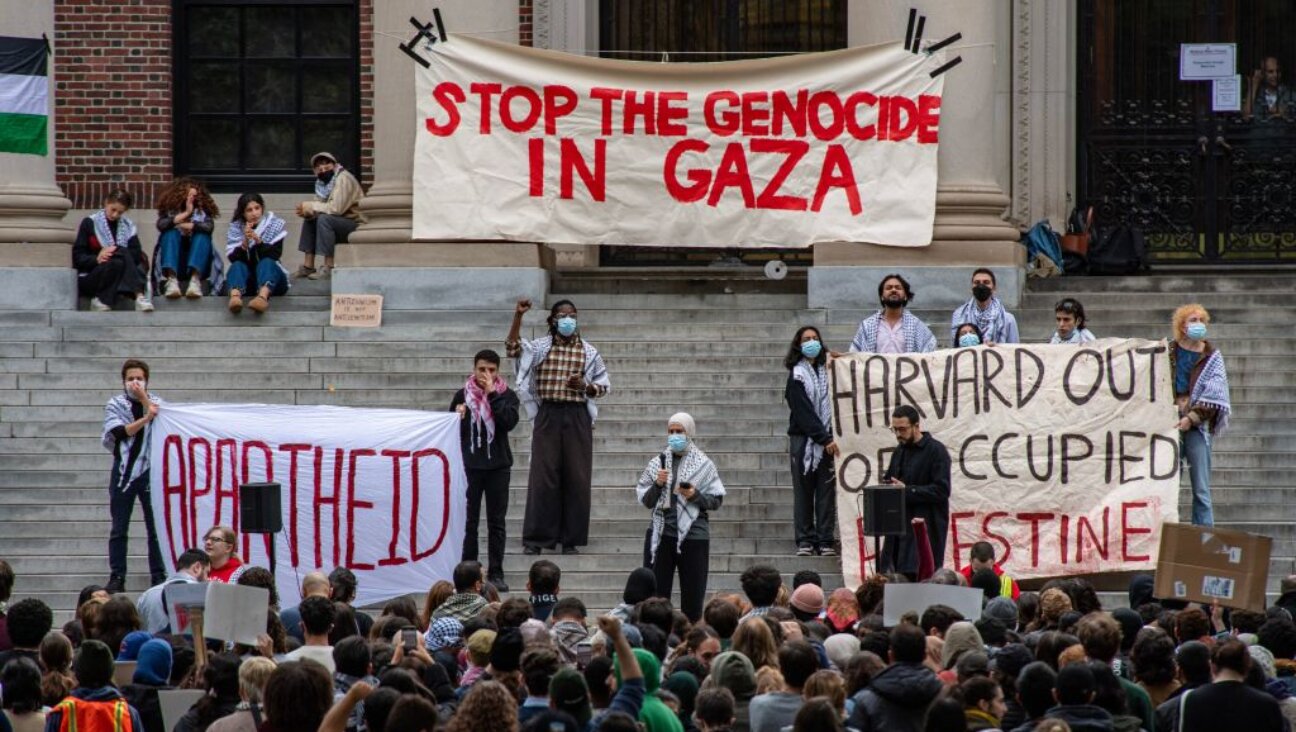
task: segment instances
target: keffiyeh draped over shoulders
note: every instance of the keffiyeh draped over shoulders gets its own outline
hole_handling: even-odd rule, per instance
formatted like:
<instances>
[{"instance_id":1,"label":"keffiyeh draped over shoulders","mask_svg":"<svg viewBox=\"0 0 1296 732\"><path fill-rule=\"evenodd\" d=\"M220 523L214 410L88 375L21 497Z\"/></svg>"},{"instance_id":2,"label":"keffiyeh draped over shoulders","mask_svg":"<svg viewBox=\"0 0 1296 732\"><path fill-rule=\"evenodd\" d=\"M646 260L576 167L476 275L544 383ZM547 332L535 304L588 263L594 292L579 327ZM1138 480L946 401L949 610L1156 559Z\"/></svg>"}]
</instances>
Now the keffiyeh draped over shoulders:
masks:
<instances>
[{"instance_id":1,"label":"keffiyeh draped over shoulders","mask_svg":"<svg viewBox=\"0 0 1296 732\"><path fill-rule=\"evenodd\" d=\"M814 365L802 358L792 370L792 378L801 384L815 409L819 419L828 433L832 433L831 409L829 400L827 371L824 365ZM802 463L802 473L807 475L817 469L824 455L824 447L807 438Z\"/></svg>"},{"instance_id":2,"label":"keffiyeh draped over shoulders","mask_svg":"<svg viewBox=\"0 0 1296 732\"><path fill-rule=\"evenodd\" d=\"M689 482L700 495L719 498L724 496L725 490L714 464L695 444L690 444L687 451L681 457L682 462L675 474L674 483L665 487L653 508L650 553L654 558L659 544L664 526L664 515L669 506L674 490L682 483ZM651 459L641 475L636 488L637 497L641 504L649 490L654 486L658 471L663 469L670 473L676 456L669 449ZM690 527L703 511L697 502L681 500L676 503L677 544L681 547Z\"/></svg>"},{"instance_id":3,"label":"keffiyeh draped over shoulders","mask_svg":"<svg viewBox=\"0 0 1296 732\"><path fill-rule=\"evenodd\" d=\"M901 327L906 346L906 352L916 353L936 351L936 340L929 328L918 318L907 311L902 314ZM881 310L862 321L851 345L851 352L877 352L877 335L883 315Z\"/></svg>"},{"instance_id":4,"label":"keffiyeh draped over shoulders","mask_svg":"<svg viewBox=\"0 0 1296 732\"><path fill-rule=\"evenodd\" d=\"M1221 434L1227 429L1231 408L1228 378L1222 354L1217 350L1212 350L1191 392L1189 400L1190 406L1204 405L1215 408L1217 412L1215 418L1198 426L1207 437Z\"/></svg>"}]
</instances>

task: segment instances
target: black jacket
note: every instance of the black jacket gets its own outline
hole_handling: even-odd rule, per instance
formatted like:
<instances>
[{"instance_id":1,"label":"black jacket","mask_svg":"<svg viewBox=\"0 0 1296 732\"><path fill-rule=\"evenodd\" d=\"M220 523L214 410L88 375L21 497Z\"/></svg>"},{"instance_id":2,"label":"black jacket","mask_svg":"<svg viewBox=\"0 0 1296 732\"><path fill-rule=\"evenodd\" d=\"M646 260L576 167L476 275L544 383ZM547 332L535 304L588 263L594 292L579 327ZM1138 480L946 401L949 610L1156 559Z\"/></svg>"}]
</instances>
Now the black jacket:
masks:
<instances>
[{"instance_id":1,"label":"black jacket","mask_svg":"<svg viewBox=\"0 0 1296 732\"><path fill-rule=\"evenodd\" d=\"M862 732L923 732L928 710L943 688L943 684L932 671L921 664L896 663L886 668L855 696L855 707L846 725Z\"/></svg>"},{"instance_id":2,"label":"black jacket","mask_svg":"<svg viewBox=\"0 0 1296 732\"><path fill-rule=\"evenodd\" d=\"M830 425L824 425L819 417L817 408L807 393L803 384L795 379L789 371L784 397L790 408L789 426L787 432L788 436L804 436L818 444L827 446L832 440Z\"/></svg>"},{"instance_id":3,"label":"black jacket","mask_svg":"<svg viewBox=\"0 0 1296 732\"><path fill-rule=\"evenodd\" d=\"M905 484L905 506L907 519L921 518L925 520L935 563L939 568L943 561L949 518L950 479L951 461L946 447L927 433L916 444L902 444L891 456L889 466L882 478L883 484L896 477ZM882 553L880 564L884 569L890 564L896 572L912 574L918 570L918 555L912 533L899 537L887 537Z\"/></svg>"},{"instance_id":4,"label":"black jacket","mask_svg":"<svg viewBox=\"0 0 1296 732\"><path fill-rule=\"evenodd\" d=\"M95 234L94 223L89 216L81 221L72 250L73 266L80 275L88 274L98 266L97 258L104 245ZM137 236L132 236L125 247L114 254L112 258L123 258L139 267L144 260L142 246ZM120 225L120 222L109 222L110 229L116 234L116 227Z\"/></svg>"},{"instance_id":5,"label":"black jacket","mask_svg":"<svg viewBox=\"0 0 1296 732\"><path fill-rule=\"evenodd\" d=\"M170 686L154 686L146 684L132 684L121 686L122 695L132 707L136 709L140 716L145 732L171 732L165 729L158 693L161 690L168 690L174 688Z\"/></svg>"},{"instance_id":6,"label":"black jacket","mask_svg":"<svg viewBox=\"0 0 1296 732\"><path fill-rule=\"evenodd\" d=\"M519 422L519 400L515 392L510 388L501 393L487 395L494 418L495 428L494 440L487 447L484 426L478 438L482 444L476 448L473 443L473 422L469 414L465 414L460 423L461 442L464 464L467 469L486 470L512 467L513 459L509 442L509 433ZM450 412L465 402L464 389L460 388L455 394L450 405Z\"/></svg>"},{"instance_id":7,"label":"black jacket","mask_svg":"<svg viewBox=\"0 0 1296 732\"><path fill-rule=\"evenodd\" d=\"M1063 705L1051 708L1045 715L1046 718L1060 719L1066 722L1073 732L1113 732L1113 722L1111 714L1100 707L1093 705Z\"/></svg>"}]
</instances>

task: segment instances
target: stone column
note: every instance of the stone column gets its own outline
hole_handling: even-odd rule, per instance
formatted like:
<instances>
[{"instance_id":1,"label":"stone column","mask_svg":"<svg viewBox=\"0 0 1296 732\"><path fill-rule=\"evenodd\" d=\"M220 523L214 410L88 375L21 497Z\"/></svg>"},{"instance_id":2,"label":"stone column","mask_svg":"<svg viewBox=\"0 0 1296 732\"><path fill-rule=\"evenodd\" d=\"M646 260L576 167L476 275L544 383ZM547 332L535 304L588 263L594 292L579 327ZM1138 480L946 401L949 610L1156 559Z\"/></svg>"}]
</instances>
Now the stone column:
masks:
<instances>
[{"instance_id":1,"label":"stone column","mask_svg":"<svg viewBox=\"0 0 1296 732\"><path fill-rule=\"evenodd\" d=\"M61 221L71 205L55 182L54 135L54 106L56 54L49 59L48 154L44 156L25 154L0 153L0 244L0 310L53 309L74 309L76 304L76 278L71 266L70 245L76 232ZM54 42L54 0L0 0L0 16L5 18L5 35L38 39L43 33Z\"/></svg>"},{"instance_id":2,"label":"stone column","mask_svg":"<svg viewBox=\"0 0 1296 732\"><path fill-rule=\"evenodd\" d=\"M1010 200L1004 191L1007 167L1000 164L1007 151L1009 116L1004 91L1008 88L1010 25L1007 5L993 0L933 0L922 5L927 16L924 37L935 41L959 31L963 37L948 54L961 56L964 62L947 73L942 106L937 202L932 245L919 248L888 247L864 243L832 243L815 245L814 264L809 274L809 296L812 307L876 308L876 284L885 273L903 270L921 293L920 308L954 306L967 300L971 270L980 265L995 269L1000 297L1010 306L1018 303L1023 282L1023 260L1016 227L1003 219ZM881 0L850 5L848 35L851 47L903 40L911 3L906 0Z\"/></svg>"},{"instance_id":3,"label":"stone column","mask_svg":"<svg viewBox=\"0 0 1296 732\"><path fill-rule=\"evenodd\" d=\"M350 245L339 247L332 291L340 293L380 293L387 309L489 308L510 306L517 297L527 296L542 302L547 293L549 253L541 244L506 242L411 242L413 194L412 172L416 111L414 92L415 62L400 50L397 44L414 36L409 17L430 21L430 5L418 0L383 0L374 3L375 182L360 205L369 221L350 236ZM445 0L437 4L450 33L481 33L490 39L517 43L518 0Z\"/></svg>"}]
</instances>

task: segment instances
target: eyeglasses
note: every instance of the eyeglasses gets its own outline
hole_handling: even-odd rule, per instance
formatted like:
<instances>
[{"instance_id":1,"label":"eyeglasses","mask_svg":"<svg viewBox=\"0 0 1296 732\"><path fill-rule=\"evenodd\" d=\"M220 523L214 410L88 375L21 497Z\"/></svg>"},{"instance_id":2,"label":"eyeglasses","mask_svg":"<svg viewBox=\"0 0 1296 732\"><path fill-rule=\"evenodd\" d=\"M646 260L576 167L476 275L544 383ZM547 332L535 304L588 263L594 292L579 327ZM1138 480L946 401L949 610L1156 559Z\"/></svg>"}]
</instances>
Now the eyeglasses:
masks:
<instances>
[{"instance_id":1,"label":"eyeglasses","mask_svg":"<svg viewBox=\"0 0 1296 732\"><path fill-rule=\"evenodd\" d=\"M911 425L906 427L889 427L888 430L894 434L904 434L908 432L914 428Z\"/></svg>"},{"instance_id":2,"label":"eyeglasses","mask_svg":"<svg viewBox=\"0 0 1296 732\"><path fill-rule=\"evenodd\" d=\"M219 537L210 536L204 538L204 543L229 543L225 538Z\"/></svg>"}]
</instances>

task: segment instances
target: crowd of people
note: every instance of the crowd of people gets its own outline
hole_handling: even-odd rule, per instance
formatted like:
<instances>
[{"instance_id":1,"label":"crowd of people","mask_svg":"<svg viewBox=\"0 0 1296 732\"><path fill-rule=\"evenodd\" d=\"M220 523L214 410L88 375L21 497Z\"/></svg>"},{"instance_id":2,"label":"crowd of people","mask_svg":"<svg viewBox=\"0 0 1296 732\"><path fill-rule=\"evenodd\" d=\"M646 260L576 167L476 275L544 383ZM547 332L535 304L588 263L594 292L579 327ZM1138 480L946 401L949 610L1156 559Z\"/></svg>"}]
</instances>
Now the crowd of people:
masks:
<instances>
[{"instance_id":1,"label":"crowd of people","mask_svg":"<svg viewBox=\"0 0 1296 732\"><path fill-rule=\"evenodd\" d=\"M640 566L627 575L621 603L606 613L592 612L581 598L561 591L561 569L550 560L537 559L528 572L527 596L502 597L476 561L466 561L428 590L421 609L409 596L393 599L372 614L353 606L358 579L345 567L304 577L298 606L280 609L274 577L263 567L212 561L220 552L187 549L171 576L135 599L94 585L81 590L75 618L56 628L50 608L38 598L11 601L20 578L0 559L0 684L4 692L0 730L191 732L512 732L785 732L960 732L970 730L1165 732L1286 731L1296 719L1296 576L1285 578L1278 602L1262 611L1195 606L1152 597L1153 577L1139 574L1130 582L1127 607L1105 609L1092 585L1082 578L1051 580L1037 592L1023 591L997 568L990 545L974 547L964 573L942 568L925 582L978 588L985 598L976 618L939 604L886 621L886 586L910 581L902 574L872 574L855 590L826 588L817 572L801 570L788 583L775 567L757 564L742 571L740 592L713 592L696 621L673 605L652 570ZM173 633L164 610L167 588L176 583L221 581L266 588L271 601L265 629L255 647L209 641L197 648L192 636ZM198 688L204 695L166 730L160 691ZM211 527L206 541L229 538L229 527Z\"/></svg>"},{"instance_id":2,"label":"crowd of people","mask_svg":"<svg viewBox=\"0 0 1296 732\"><path fill-rule=\"evenodd\" d=\"M82 220L72 249L73 266L78 274L78 292L89 299L90 311L112 311L119 300L133 301L136 311L153 312L152 293L159 292L169 299L200 299L206 295L228 295L228 309L237 315L245 307L261 315L269 309L270 298L285 295L292 279L330 280L337 243L344 243L365 218L358 208L363 192L358 180L327 151L313 154L311 162L316 178L313 199L296 204L295 213L301 221L299 247L305 261L291 276L281 262L288 223L266 207L264 197L253 191L239 196L227 228L223 260L212 245L220 210L202 180L182 176L161 190L156 200L158 240L151 264L142 247L135 222L127 215L135 200L127 190L113 190L105 196L102 209ZM317 254L324 259L320 267L315 267Z\"/></svg>"}]
</instances>

